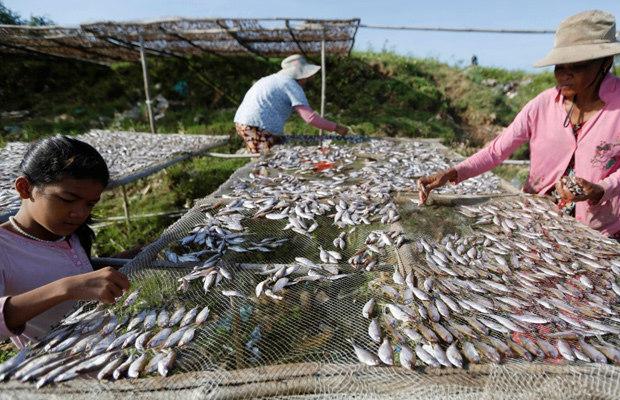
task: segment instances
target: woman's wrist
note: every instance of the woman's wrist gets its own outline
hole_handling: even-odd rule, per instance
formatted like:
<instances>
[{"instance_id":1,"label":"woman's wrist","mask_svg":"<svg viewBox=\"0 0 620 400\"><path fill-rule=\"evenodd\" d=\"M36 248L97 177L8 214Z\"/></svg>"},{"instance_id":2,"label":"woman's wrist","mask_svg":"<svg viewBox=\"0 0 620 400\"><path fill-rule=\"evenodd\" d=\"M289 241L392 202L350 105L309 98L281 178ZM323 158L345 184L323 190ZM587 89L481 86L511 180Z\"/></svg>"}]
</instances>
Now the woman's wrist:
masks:
<instances>
[{"instance_id":1,"label":"woman's wrist","mask_svg":"<svg viewBox=\"0 0 620 400\"><path fill-rule=\"evenodd\" d=\"M599 185L593 185L594 189L594 193L592 195L589 199L589 203L593 205L597 205L602 199L605 193L605 190Z\"/></svg>"},{"instance_id":2,"label":"woman's wrist","mask_svg":"<svg viewBox=\"0 0 620 400\"><path fill-rule=\"evenodd\" d=\"M454 167L452 167L446 171L446 175L449 182L454 183L456 183L458 179L458 172L456 168Z\"/></svg>"}]
</instances>

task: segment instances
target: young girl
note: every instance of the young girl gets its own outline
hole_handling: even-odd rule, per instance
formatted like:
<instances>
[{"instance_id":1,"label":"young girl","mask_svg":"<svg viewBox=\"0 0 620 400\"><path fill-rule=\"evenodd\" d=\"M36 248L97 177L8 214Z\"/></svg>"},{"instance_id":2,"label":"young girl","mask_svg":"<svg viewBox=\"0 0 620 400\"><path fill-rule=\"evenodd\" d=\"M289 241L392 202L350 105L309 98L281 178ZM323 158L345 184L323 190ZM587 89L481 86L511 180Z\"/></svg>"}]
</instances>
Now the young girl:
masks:
<instances>
[{"instance_id":1,"label":"young girl","mask_svg":"<svg viewBox=\"0 0 620 400\"><path fill-rule=\"evenodd\" d=\"M93 271L89 256L94 235L87 224L92 210L108 183L109 175L107 165L99 153L91 146L81 141L60 135L43 138L30 146L19 167L20 177L16 179L15 187L23 202L18 213L0 226L0 308L0 336L10 337L20 349L29 341L39 338L68 313L78 300L97 300L109 304L131 286L125 275L109 267Z\"/></svg>"}]
</instances>

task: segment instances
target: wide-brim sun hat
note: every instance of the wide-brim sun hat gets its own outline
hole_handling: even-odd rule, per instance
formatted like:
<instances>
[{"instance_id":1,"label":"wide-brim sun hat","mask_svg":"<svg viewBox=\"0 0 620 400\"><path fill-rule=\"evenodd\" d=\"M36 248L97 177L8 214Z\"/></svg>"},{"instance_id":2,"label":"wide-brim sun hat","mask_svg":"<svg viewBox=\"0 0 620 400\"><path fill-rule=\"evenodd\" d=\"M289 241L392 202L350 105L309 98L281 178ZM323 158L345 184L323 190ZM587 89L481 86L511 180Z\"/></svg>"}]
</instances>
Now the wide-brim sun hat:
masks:
<instances>
[{"instance_id":1,"label":"wide-brim sun hat","mask_svg":"<svg viewBox=\"0 0 620 400\"><path fill-rule=\"evenodd\" d=\"M588 10L567 18L561 22L555 34L554 47L546 56L534 63L532 67L542 67L554 65L574 63L602 58L620 54L620 43L616 38L616 27L615 18L612 14L598 10Z\"/></svg>"},{"instance_id":2,"label":"wide-brim sun hat","mask_svg":"<svg viewBox=\"0 0 620 400\"><path fill-rule=\"evenodd\" d=\"M305 59L300 55L296 54L288 57L283 60L281 64L282 69L278 73L286 75L296 80L308 78L310 77L319 71L321 67L319 66L307 63Z\"/></svg>"}]
</instances>

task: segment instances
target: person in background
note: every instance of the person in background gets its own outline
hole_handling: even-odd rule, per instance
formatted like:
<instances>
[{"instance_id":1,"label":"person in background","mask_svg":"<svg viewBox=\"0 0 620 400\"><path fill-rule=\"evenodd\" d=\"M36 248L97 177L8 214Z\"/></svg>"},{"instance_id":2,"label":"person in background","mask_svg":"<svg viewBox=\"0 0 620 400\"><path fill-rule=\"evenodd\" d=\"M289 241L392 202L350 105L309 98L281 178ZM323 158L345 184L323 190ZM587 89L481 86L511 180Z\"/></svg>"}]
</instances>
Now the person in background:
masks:
<instances>
[{"instance_id":1,"label":"person in background","mask_svg":"<svg viewBox=\"0 0 620 400\"><path fill-rule=\"evenodd\" d=\"M103 158L92 146L78 140L60 135L55 135L41 139L30 146L19 167L20 175L15 182L15 188L22 200L19 211L6 222L0 225L0 336L10 337L18 347L23 348L28 341L38 339L75 306L77 300L96 300L106 303L111 303L131 286L127 276L109 267L94 271L90 262L90 252L94 235L88 224L92 209L98 201L109 180L108 168ZM135 255L137 248L115 256L121 258Z\"/></svg>"},{"instance_id":2,"label":"person in background","mask_svg":"<svg viewBox=\"0 0 620 400\"><path fill-rule=\"evenodd\" d=\"M616 23L613 15L602 11L592 10L574 15L561 22L556 32L552 51L533 65L534 67L555 66L555 77L558 85L541 93L524 107L505 131L488 146L454 167L436 174L420 178L417 182L421 205L425 204L429 191L450 182L455 184L495 168L523 143L529 141L531 166L528 179L523 188L524 192L553 195L563 211L603 234L618 239L620 226L620 80L610 73L614 55L620 54L620 43L616 39ZM561 181L571 176L584 191L580 194L573 193Z\"/></svg>"},{"instance_id":3,"label":"person in background","mask_svg":"<svg viewBox=\"0 0 620 400\"><path fill-rule=\"evenodd\" d=\"M348 129L323 118L310 108L303 89L309 79L320 70L319 66L308 64L301 55L293 55L284 59L281 64L282 68L279 72L262 78L254 84L246 94L234 117L237 132L243 138L250 153L259 153L268 151L271 147L279 142L284 134L284 124L295 109L305 122L319 129L336 132L342 136L346 135Z\"/></svg>"}]
</instances>

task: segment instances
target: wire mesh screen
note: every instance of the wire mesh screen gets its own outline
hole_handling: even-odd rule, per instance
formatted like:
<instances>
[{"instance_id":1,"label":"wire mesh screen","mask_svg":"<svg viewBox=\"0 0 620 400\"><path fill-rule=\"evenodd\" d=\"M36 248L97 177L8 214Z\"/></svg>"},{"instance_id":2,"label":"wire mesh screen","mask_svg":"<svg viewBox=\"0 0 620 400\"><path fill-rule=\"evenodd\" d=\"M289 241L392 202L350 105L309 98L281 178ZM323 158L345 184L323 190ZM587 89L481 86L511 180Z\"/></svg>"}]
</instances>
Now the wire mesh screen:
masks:
<instances>
[{"instance_id":1,"label":"wire mesh screen","mask_svg":"<svg viewBox=\"0 0 620 400\"><path fill-rule=\"evenodd\" d=\"M619 245L559 212L546 198L507 194L496 179L483 179L452 189L461 195L446 204L419 208L409 196L390 194L412 192L416 178L444 168L455 160L440 146L428 143L373 140L346 144L329 143L326 151L313 146L285 146L236 172L214 195L204 198L123 269L132 280L132 289L113 306L84 305L39 343L0 367L0 378L9 379L2 387L0 397L39 398L60 394L77 398L117 398L128 393L137 398L276 398L389 398L460 399L617 398L620 381L618 376L620 320L618 316Z\"/></svg>"}]
</instances>

